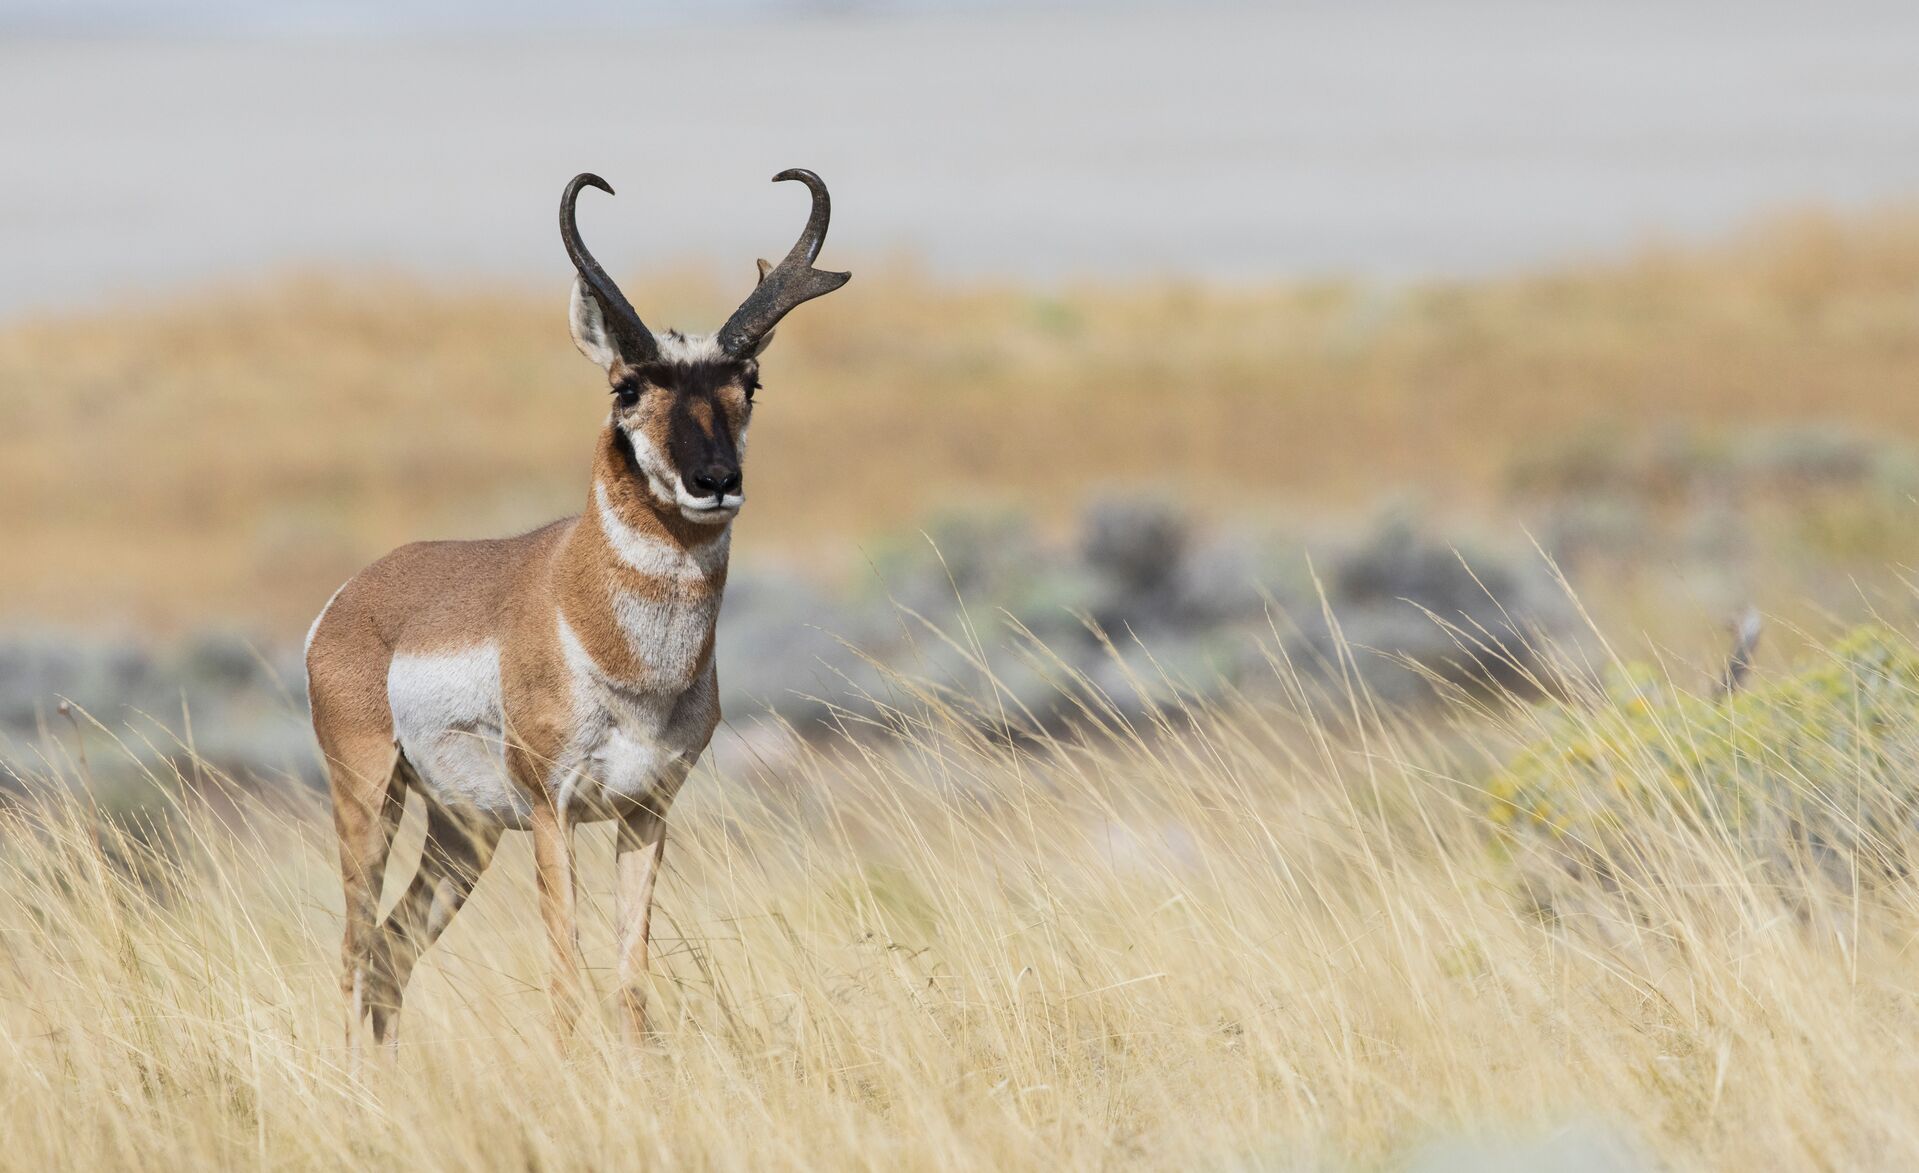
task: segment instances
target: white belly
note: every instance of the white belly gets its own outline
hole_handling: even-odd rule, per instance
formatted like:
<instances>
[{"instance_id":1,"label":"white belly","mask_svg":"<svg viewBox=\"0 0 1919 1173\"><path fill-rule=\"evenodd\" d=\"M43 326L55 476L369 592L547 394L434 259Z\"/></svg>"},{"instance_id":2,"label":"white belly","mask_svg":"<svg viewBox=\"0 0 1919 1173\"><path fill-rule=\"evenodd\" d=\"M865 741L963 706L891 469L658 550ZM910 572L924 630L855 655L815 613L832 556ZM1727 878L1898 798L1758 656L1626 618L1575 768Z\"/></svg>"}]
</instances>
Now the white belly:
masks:
<instances>
[{"instance_id":1,"label":"white belly","mask_svg":"<svg viewBox=\"0 0 1919 1173\"><path fill-rule=\"evenodd\" d=\"M491 642L458 651L396 654L388 671L388 696L396 738L430 799L453 810L514 826L523 825L531 809L526 795L509 777L505 761L498 647Z\"/></svg>"}]
</instances>

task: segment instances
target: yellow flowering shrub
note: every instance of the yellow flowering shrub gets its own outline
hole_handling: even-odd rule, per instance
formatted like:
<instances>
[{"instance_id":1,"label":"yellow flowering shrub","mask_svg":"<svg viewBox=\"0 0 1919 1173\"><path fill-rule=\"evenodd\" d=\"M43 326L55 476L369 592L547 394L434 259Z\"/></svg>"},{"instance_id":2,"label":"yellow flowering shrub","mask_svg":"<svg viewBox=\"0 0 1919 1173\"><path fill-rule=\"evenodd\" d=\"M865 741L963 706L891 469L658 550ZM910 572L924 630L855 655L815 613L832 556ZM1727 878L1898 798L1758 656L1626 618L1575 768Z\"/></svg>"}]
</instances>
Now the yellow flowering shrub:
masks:
<instances>
[{"instance_id":1,"label":"yellow flowering shrub","mask_svg":"<svg viewBox=\"0 0 1919 1173\"><path fill-rule=\"evenodd\" d=\"M1558 702L1532 710L1537 735L1487 785L1489 812L1494 821L1515 834L1548 836L1571 857L1619 857L1653 829L1700 825L1776 847L1788 842L1850 857L1866 851L1896 868L1891 852L1919 813L1919 647L1885 626L1874 624L1852 630L1795 673L1759 680L1730 698L1679 690L1642 665L1617 672L1595 702Z\"/></svg>"}]
</instances>

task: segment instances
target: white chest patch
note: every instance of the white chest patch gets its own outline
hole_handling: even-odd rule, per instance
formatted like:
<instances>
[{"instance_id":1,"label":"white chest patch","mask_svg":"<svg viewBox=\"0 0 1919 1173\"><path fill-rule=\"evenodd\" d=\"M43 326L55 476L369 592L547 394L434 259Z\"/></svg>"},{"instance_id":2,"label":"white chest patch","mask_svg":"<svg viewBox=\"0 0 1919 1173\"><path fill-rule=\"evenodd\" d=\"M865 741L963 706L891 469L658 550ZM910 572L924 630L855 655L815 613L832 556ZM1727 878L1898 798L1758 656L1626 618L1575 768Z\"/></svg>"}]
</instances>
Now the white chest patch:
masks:
<instances>
[{"instance_id":1,"label":"white chest patch","mask_svg":"<svg viewBox=\"0 0 1919 1173\"><path fill-rule=\"evenodd\" d=\"M499 654L497 646L490 642L465 649L444 652L395 654L388 670L388 696L396 738L430 797L449 808L516 826L523 825L531 807L526 795L510 778L505 764Z\"/></svg>"},{"instance_id":2,"label":"white chest patch","mask_svg":"<svg viewBox=\"0 0 1919 1173\"><path fill-rule=\"evenodd\" d=\"M693 686L702 667L709 636L717 616L719 599L703 592L696 594L676 592L663 599L636 592L616 592L612 599L615 618L635 659L644 666L642 678L628 683L652 693L677 693Z\"/></svg>"},{"instance_id":3,"label":"white chest patch","mask_svg":"<svg viewBox=\"0 0 1919 1173\"><path fill-rule=\"evenodd\" d=\"M648 591L615 591L611 599L613 614L635 661L644 667L639 679L621 682L629 687L652 693L681 693L693 687L705 666L702 660L720 607L719 593L711 587L713 576L725 566L730 548L730 531L722 531L704 543L686 548L629 526L612 506L603 483L595 486L599 522L617 556L628 567L650 578L656 586Z\"/></svg>"},{"instance_id":4,"label":"white chest patch","mask_svg":"<svg viewBox=\"0 0 1919 1173\"><path fill-rule=\"evenodd\" d=\"M562 801L580 817L593 817L592 806L600 801L653 799L666 804L704 750L718 713L717 685L712 665L703 665L688 687L657 691L610 680L563 617L557 619L560 645L572 682L575 720L573 736L563 762Z\"/></svg>"}]
</instances>

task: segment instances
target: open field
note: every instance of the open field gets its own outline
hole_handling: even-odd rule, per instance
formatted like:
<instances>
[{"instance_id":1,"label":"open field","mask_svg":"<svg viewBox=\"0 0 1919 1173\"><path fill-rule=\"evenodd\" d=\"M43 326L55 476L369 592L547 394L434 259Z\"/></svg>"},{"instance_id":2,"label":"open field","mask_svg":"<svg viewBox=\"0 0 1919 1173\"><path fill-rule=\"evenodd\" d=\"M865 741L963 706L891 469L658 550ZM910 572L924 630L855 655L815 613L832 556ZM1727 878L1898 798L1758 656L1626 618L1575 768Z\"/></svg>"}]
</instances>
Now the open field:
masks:
<instances>
[{"instance_id":1,"label":"open field","mask_svg":"<svg viewBox=\"0 0 1919 1173\"><path fill-rule=\"evenodd\" d=\"M340 579L401 540L510 531L578 507L603 392L565 338L561 298L348 275L289 278L0 328L0 616L0 796L0 1167L461 1167L1481 1169L1499 1152L1525 1167L1904 1168L1919 1164L1918 973L1919 667L1910 566L1919 553L1919 215L1781 220L1710 248L1475 282L1029 289L865 268L826 313L797 314L770 355L719 658L723 683L813 656L791 634L812 625L897 641L794 731L728 700L728 724L675 810L657 940L655 1038L631 1047L595 1016L569 1051L549 1040L529 852L517 835L411 987L400 1052L356 1078L339 1039L337 864L299 710L298 636ZM1419 658L1440 703L1400 708L1370 691L1381 649L1407 656L1422 637L1467 654L1508 607L1561 642L1528 658L1477 649L1523 697ZM691 273L627 286L655 322L717 322L737 290ZM1754 684L1730 703L1708 695L1726 648L1721 621L1749 601L1770 621ZM609 965L610 837L583 829L588 960ZM50 708L88 673L103 725ZM419 843L414 811L388 884L398 886ZM1110 656L1071 610L1108 624Z\"/></svg>"},{"instance_id":2,"label":"open field","mask_svg":"<svg viewBox=\"0 0 1919 1173\"><path fill-rule=\"evenodd\" d=\"M824 742L787 762L725 779L699 776L676 811L653 992L658 1038L631 1048L596 1017L566 1053L549 1041L529 858L517 835L411 987L398 1054L350 1075L336 1017L337 887L325 817L298 787L248 796L189 766L151 822L96 820L76 756L54 767L75 794L0 811L0 1050L8 1067L3 1167L1051 1168L1477 1168L1504 1152L1520 1167L1638 1168L1648 1152L1672 1168L1908 1168L1919 1159L1918 989L1910 948L1919 930L1911 776L1919 738L1919 653L1904 636L1876 635L1833 648L1792 647L1805 676L1764 686L1732 712L1754 741L1649 676L1635 693L1558 710L1460 708L1449 723L1413 727L1373 713L1364 696L1336 697L1320 721L1294 703L1165 711L1129 726L1068 678L1100 740L1004 742L901 684L886 737ZM583 830L589 959L610 958L607 839ZM1501 771L1524 741L1567 750ZM404 833L388 891L405 877L418 830ZM93 763L115 751L96 730L87 737Z\"/></svg>"},{"instance_id":3,"label":"open field","mask_svg":"<svg viewBox=\"0 0 1919 1173\"><path fill-rule=\"evenodd\" d=\"M1213 518L1283 519L1308 532L1345 529L1395 495L1518 534L1540 469L1673 439L1708 450L1744 434L1786 434L1832 425L1897 450L1919 437L1919 399L1910 388L1919 353L1919 218L1894 213L1849 221L1809 217L1762 228L1719 247L1507 279L1391 288L1336 283L1233 288L1167 284L1040 293L1015 287L936 285L905 270L863 271L825 313L800 315L780 332L756 422L741 557L776 557L829 576L859 572L858 543L954 507L1007 506L1058 524L1105 484L1161 486ZM267 643L289 643L346 574L404 539L501 533L577 509L603 392L565 337L562 293L478 292L340 277L285 281L0 328L0 526L21 556L0 560L0 612L95 627L118 624L148 631L237 623ZM739 291L691 276L628 285L655 322L718 322ZM1919 550L1910 525L1877 515L1841 518L1826 547L1879 567ZM1808 593L1798 568L1783 565L1738 587L1780 607Z\"/></svg>"}]
</instances>

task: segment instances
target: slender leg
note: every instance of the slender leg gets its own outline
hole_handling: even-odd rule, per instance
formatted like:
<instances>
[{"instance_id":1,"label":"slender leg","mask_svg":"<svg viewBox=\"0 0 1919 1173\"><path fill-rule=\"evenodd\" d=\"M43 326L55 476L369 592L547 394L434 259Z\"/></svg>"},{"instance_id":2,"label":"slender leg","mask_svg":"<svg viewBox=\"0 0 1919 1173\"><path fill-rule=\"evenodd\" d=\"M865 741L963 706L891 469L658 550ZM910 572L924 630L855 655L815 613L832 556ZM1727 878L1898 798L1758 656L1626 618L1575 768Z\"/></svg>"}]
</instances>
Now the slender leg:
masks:
<instances>
[{"instance_id":1,"label":"slender leg","mask_svg":"<svg viewBox=\"0 0 1919 1173\"><path fill-rule=\"evenodd\" d=\"M467 899L491 860L501 836L500 827L463 821L437 804L429 802L426 838L419 866L409 886L382 926L383 978L380 1001L372 1007L372 1023L375 1039L397 1044L398 1024L397 1017L406 985L419 958L431 947Z\"/></svg>"},{"instance_id":2,"label":"slender leg","mask_svg":"<svg viewBox=\"0 0 1919 1173\"><path fill-rule=\"evenodd\" d=\"M578 940L574 863L570 831L564 816L550 801L535 805L531 821L542 916L546 927L552 958L550 989L558 1036L564 1041L570 1038L579 1010L581 997L581 958Z\"/></svg>"},{"instance_id":3,"label":"slender leg","mask_svg":"<svg viewBox=\"0 0 1919 1173\"><path fill-rule=\"evenodd\" d=\"M360 1021L370 1014L382 972L377 917L388 855L404 809L403 760L396 749L387 749L382 765L357 769L350 763L336 760L330 764L333 787L333 808L340 845L345 907L342 984L347 1008L347 1042L352 1064L357 1070L361 1055Z\"/></svg>"},{"instance_id":4,"label":"slender leg","mask_svg":"<svg viewBox=\"0 0 1919 1173\"><path fill-rule=\"evenodd\" d=\"M634 1038L643 1038L647 1035L646 992L647 963L653 895L662 863L665 844L665 822L653 811L644 809L623 817L616 838L617 910L620 937L617 986Z\"/></svg>"}]
</instances>

